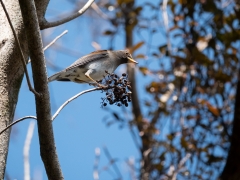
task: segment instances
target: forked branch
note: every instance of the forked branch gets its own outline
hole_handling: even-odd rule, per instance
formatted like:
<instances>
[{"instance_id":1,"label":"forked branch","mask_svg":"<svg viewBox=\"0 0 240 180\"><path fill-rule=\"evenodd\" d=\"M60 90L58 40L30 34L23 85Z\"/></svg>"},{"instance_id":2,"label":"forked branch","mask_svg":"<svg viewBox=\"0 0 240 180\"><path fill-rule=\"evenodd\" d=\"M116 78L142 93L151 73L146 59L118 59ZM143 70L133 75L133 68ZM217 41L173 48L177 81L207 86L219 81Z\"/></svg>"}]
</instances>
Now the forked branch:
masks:
<instances>
[{"instance_id":1,"label":"forked branch","mask_svg":"<svg viewBox=\"0 0 240 180\"><path fill-rule=\"evenodd\" d=\"M41 30L57 26L61 25L70 21L80 16L91 6L94 1L95 0L89 0L84 6L83 8L82 8L78 11L64 18L53 22L49 22L46 20L40 24L40 28Z\"/></svg>"},{"instance_id":2,"label":"forked branch","mask_svg":"<svg viewBox=\"0 0 240 180\"><path fill-rule=\"evenodd\" d=\"M39 93L35 91L35 90L32 86L30 80L26 66L26 64L24 56L21 48L20 43L15 31L11 21L9 15L3 2L1 1L3 0L0 0L1 4L3 8L7 18L10 26L13 32L13 33L15 40L17 43L18 48L20 52L21 58L22 64L23 62L23 67L25 72L28 85L30 91L32 91L35 95L39 96Z\"/></svg>"}]
</instances>

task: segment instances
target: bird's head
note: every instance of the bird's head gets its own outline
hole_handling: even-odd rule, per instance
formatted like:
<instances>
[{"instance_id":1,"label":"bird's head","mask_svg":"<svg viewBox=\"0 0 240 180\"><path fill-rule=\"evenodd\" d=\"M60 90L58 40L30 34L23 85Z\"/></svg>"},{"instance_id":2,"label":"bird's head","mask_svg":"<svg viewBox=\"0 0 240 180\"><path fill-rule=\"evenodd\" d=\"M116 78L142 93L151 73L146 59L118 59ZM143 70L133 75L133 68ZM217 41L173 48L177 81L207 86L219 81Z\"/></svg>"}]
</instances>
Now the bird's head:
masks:
<instances>
[{"instance_id":1,"label":"bird's head","mask_svg":"<svg viewBox=\"0 0 240 180\"><path fill-rule=\"evenodd\" d=\"M139 63L135 61L132 57L128 50L121 50L117 51L114 51L115 55L116 55L117 59L121 61L121 64L128 63L133 63L137 64Z\"/></svg>"}]
</instances>

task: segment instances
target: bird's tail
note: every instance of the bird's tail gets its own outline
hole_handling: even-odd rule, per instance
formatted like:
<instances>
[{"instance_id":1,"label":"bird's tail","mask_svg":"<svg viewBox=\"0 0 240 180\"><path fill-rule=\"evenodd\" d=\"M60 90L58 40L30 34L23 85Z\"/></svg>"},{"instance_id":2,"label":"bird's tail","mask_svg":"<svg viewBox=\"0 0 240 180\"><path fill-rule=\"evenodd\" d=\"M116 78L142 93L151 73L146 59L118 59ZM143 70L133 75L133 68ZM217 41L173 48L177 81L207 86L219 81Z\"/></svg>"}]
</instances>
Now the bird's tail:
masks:
<instances>
[{"instance_id":1,"label":"bird's tail","mask_svg":"<svg viewBox=\"0 0 240 180\"><path fill-rule=\"evenodd\" d=\"M53 75L48 78L48 82L51 82L55 80L59 80L60 74L60 73L60 72Z\"/></svg>"},{"instance_id":2,"label":"bird's tail","mask_svg":"<svg viewBox=\"0 0 240 180\"><path fill-rule=\"evenodd\" d=\"M53 75L48 78L48 82L51 82L56 80L57 81L70 81L70 79L66 77L65 78L63 73L65 72L62 71L60 72L59 72Z\"/></svg>"}]
</instances>

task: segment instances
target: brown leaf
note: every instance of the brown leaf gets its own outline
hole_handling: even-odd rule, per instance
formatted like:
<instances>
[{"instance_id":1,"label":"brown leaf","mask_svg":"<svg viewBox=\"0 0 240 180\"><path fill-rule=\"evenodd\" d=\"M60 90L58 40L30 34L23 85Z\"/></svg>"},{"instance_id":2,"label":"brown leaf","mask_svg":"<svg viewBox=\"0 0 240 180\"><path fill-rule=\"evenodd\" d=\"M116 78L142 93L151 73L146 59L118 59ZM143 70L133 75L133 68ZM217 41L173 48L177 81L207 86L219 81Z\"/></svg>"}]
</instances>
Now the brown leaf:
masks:
<instances>
[{"instance_id":1,"label":"brown leaf","mask_svg":"<svg viewBox=\"0 0 240 180\"><path fill-rule=\"evenodd\" d=\"M146 59L146 56L143 54L139 54L135 56L135 59Z\"/></svg>"},{"instance_id":2,"label":"brown leaf","mask_svg":"<svg viewBox=\"0 0 240 180\"><path fill-rule=\"evenodd\" d=\"M211 113L216 116L219 116L220 114L218 109L210 104L209 102L206 102L208 108Z\"/></svg>"},{"instance_id":3,"label":"brown leaf","mask_svg":"<svg viewBox=\"0 0 240 180\"><path fill-rule=\"evenodd\" d=\"M174 139L174 135L170 134L166 136L168 137L167 138L171 141Z\"/></svg>"},{"instance_id":4,"label":"brown leaf","mask_svg":"<svg viewBox=\"0 0 240 180\"><path fill-rule=\"evenodd\" d=\"M130 48L129 49L129 50L131 54L135 52L133 51L135 51L141 47L144 43L143 41L140 42Z\"/></svg>"},{"instance_id":5,"label":"brown leaf","mask_svg":"<svg viewBox=\"0 0 240 180\"><path fill-rule=\"evenodd\" d=\"M115 33L113 31L107 30L102 34L107 35L113 35Z\"/></svg>"},{"instance_id":6,"label":"brown leaf","mask_svg":"<svg viewBox=\"0 0 240 180\"><path fill-rule=\"evenodd\" d=\"M199 101L197 102L203 105L205 105L209 108L208 109L213 115L218 116L220 115L220 113L218 109L219 108L217 108L212 105L207 101L202 99L198 99L197 101Z\"/></svg>"},{"instance_id":7,"label":"brown leaf","mask_svg":"<svg viewBox=\"0 0 240 180\"><path fill-rule=\"evenodd\" d=\"M149 72L148 68L144 67L139 67L139 70L145 75L149 74Z\"/></svg>"},{"instance_id":8,"label":"brown leaf","mask_svg":"<svg viewBox=\"0 0 240 180\"><path fill-rule=\"evenodd\" d=\"M120 4L125 3L127 4L133 1L134 0L117 0L118 5L122 5Z\"/></svg>"},{"instance_id":9,"label":"brown leaf","mask_svg":"<svg viewBox=\"0 0 240 180\"><path fill-rule=\"evenodd\" d=\"M189 144L188 143L182 136L181 141L182 148L183 146L186 150L187 149Z\"/></svg>"},{"instance_id":10,"label":"brown leaf","mask_svg":"<svg viewBox=\"0 0 240 180\"><path fill-rule=\"evenodd\" d=\"M158 47L160 48L158 48L161 53L164 54L166 53L167 49L167 44L163 45Z\"/></svg>"},{"instance_id":11,"label":"brown leaf","mask_svg":"<svg viewBox=\"0 0 240 180\"><path fill-rule=\"evenodd\" d=\"M180 26L176 25L172 27L168 30L171 31L172 31L179 28L179 27Z\"/></svg>"}]
</instances>

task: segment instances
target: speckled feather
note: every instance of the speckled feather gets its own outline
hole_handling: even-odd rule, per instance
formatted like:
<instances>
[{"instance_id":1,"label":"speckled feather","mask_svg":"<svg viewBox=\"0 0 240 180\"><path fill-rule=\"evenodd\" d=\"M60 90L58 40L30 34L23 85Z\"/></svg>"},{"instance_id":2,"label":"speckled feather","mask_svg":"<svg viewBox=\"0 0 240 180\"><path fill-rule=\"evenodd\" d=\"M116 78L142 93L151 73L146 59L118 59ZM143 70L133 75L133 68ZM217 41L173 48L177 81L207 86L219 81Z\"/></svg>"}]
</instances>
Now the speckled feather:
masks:
<instances>
[{"instance_id":1,"label":"speckled feather","mask_svg":"<svg viewBox=\"0 0 240 180\"><path fill-rule=\"evenodd\" d=\"M109 58L109 56L107 50L98 50L100 51L95 51L91 53L88 55L84 56L80 58L64 70L67 70L65 71L69 70L74 69L72 68L84 66L89 63L93 61L102 59L103 61L105 58ZM89 56L90 55L92 56Z\"/></svg>"}]
</instances>

